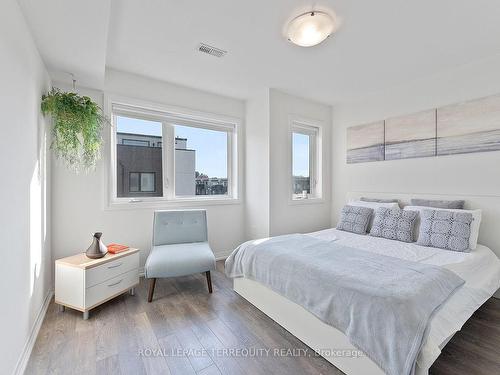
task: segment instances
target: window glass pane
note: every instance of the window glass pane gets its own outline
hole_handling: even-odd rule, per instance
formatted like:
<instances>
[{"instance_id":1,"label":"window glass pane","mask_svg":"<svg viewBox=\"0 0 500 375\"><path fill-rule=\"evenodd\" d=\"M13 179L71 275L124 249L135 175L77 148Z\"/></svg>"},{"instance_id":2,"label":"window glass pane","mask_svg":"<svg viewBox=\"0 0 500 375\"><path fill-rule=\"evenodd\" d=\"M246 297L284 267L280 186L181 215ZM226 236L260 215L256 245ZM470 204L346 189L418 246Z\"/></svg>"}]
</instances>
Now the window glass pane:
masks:
<instances>
[{"instance_id":1,"label":"window glass pane","mask_svg":"<svg viewBox=\"0 0 500 375\"><path fill-rule=\"evenodd\" d=\"M138 192L139 190L139 173L130 173L129 176L129 191L132 192Z\"/></svg>"},{"instance_id":2,"label":"window glass pane","mask_svg":"<svg viewBox=\"0 0 500 375\"><path fill-rule=\"evenodd\" d=\"M293 165L292 169L293 173L293 193L301 195L305 193L310 194L310 136L303 134L294 132L292 135L293 159Z\"/></svg>"},{"instance_id":3,"label":"window glass pane","mask_svg":"<svg viewBox=\"0 0 500 375\"><path fill-rule=\"evenodd\" d=\"M147 140L136 139L132 139L122 138L122 140L121 144L126 145L131 145L148 147L150 146L150 142Z\"/></svg>"},{"instance_id":4,"label":"window glass pane","mask_svg":"<svg viewBox=\"0 0 500 375\"><path fill-rule=\"evenodd\" d=\"M140 188L141 192L154 192L155 190L155 173L141 173L140 186Z\"/></svg>"},{"instance_id":5,"label":"window glass pane","mask_svg":"<svg viewBox=\"0 0 500 375\"><path fill-rule=\"evenodd\" d=\"M116 116L116 123L117 155L117 197L144 197L163 196L162 171L162 123L122 116Z\"/></svg>"},{"instance_id":6,"label":"window glass pane","mask_svg":"<svg viewBox=\"0 0 500 375\"><path fill-rule=\"evenodd\" d=\"M228 133L223 131L217 131L191 127L175 125L175 195L180 196L209 195L220 195L227 194L228 188L227 153L228 139Z\"/></svg>"}]
</instances>

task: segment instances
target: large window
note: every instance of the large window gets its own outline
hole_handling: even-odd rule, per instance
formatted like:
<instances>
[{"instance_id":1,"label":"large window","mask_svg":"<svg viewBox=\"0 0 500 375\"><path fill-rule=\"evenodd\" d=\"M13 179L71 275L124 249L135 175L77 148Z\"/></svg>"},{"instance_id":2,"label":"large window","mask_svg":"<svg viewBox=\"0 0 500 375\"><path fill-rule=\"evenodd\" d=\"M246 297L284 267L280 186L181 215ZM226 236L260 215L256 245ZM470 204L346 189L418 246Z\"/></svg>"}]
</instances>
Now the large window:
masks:
<instances>
[{"instance_id":1,"label":"large window","mask_svg":"<svg viewBox=\"0 0 500 375\"><path fill-rule=\"evenodd\" d=\"M319 152L318 148L319 128L294 122L291 128L292 158L292 182L292 200L298 200L316 198L321 198L321 193L319 183L320 171Z\"/></svg>"},{"instance_id":2,"label":"large window","mask_svg":"<svg viewBox=\"0 0 500 375\"><path fill-rule=\"evenodd\" d=\"M236 124L218 121L173 115L167 112L153 111L120 105L112 107L114 145L114 157L111 163L116 177L113 181L115 198L130 202L165 200L236 198L235 164Z\"/></svg>"}]
</instances>

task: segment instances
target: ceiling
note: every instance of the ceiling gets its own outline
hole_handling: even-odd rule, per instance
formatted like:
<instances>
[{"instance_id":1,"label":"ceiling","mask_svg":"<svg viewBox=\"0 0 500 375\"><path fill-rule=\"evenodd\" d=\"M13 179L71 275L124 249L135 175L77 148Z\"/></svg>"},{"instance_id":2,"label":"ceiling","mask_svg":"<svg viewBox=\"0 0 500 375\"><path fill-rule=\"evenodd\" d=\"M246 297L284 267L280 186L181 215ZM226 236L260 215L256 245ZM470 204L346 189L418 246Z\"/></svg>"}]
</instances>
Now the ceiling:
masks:
<instances>
[{"instance_id":1,"label":"ceiling","mask_svg":"<svg viewBox=\"0 0 500 375\"><path fill-rule=\"evenodd\" d=\"M337 0L333 1L267 0L236 1L232 0L84 0L18 0L49 70L54 77L63 77L68 71L76 74L80 84L102 89L106 67L117 69L242 99L251 97L256 90L269 87L322 102L332 104L387 89L440 73L458 66L485 59L500 53L500 7L497 0L458 1L454 0L424 0L414 1L388 0ZM284 26L294 16L313 9L335 13L340 25L336 33L318 46L307 48L298 47L288 42L284 36ZM197 52L200 41L228 51L226 57L218 58Z\"/></svg>"},{"instance_id":2,"label":"ceiling","mask_svg":"<svg viewBox=\"0 0 500 375\"><path fill-rule=\"evenodd\" d=\"M110 19L110 0L86 0L82 1L70 0L18 0L32 33L41 55L52 78L56 80L71 83L70 73L74 74L79 83L89 87L102 88L104 79L106 56L108 24Z\"/></svg>"}]
</instances>

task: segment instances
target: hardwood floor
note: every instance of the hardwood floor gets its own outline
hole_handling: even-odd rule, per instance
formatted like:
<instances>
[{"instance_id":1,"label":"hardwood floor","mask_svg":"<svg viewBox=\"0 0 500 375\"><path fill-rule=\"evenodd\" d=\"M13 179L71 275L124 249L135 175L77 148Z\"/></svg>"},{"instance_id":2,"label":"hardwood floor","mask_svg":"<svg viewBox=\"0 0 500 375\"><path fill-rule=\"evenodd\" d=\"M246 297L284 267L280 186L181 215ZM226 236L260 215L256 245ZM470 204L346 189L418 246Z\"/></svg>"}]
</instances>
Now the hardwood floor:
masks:
<instances>
[{"instance_id":1,"label":"hardwood floor","mask_svg":"<svg viewBox=\"0 0 500 375\"><path fill-rule=\"evenodd\" d=\"M343 374L322 357L311 356L308 347L232 291L232 282L223 275L223 262L217 262L218 271L212 273L214 294L208 294L205 274L173 279L158 279L152 304L147 302L148 284L143 278L135 296L125 294L91 311L89 321L82 320L81 313L68 309L64 312L59 312L57 306L52 302L46 315L26 370L26 374L189 374L205 375L226 374L287 374ZM431 374L500 374L500 300L489 299L454 337L431 369ZM279 349L281 356L272 356L274 348ZM301 356L287 356L294 351ZM268 357L265 350L270 350Z\"/></svg>"}]
</instances>

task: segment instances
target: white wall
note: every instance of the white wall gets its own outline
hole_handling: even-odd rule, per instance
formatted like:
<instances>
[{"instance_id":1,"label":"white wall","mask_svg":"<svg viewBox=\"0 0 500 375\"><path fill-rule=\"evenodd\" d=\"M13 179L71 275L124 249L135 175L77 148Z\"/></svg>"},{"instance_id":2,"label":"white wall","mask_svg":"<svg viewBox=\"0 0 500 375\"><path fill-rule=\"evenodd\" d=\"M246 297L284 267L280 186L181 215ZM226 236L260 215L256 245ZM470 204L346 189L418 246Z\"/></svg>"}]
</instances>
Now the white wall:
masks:
<instances>
[{"instance_id":1,"label":"white wall","mask_svg":"<svg viewBox=\"0 0 500 375\"><path fill-rule=\"evenodd\" d=\"M277 235L298 232L309 232L330 227L331 203L331 178L330 174L332 110L331 106L326 105L294 96L272 89L270 93L270 235ZM291 116L297 116L305 119L314 120L322 123L322 183L323 201L319 203L301 202L290 204L289 192L291 181L291 141L289 120Z\"/></svg>"},{"instance_id":2,"label":"white wall","mask_svg":"<svg viewBox=\"0 0 500 375\"><path fill-rule=\"evenodd\" d=\"M40 112L40 101L42 94L46 93L50 87L50 80L16 0L0 1L0 56L0 80L3 94L0 102L1 124L0 151L0 169L2 173L0 188L1 195L0 226L1 249L2 259L0 263L0 293L2 297L0 327L1 336L0 345L0 374L10 374L14 372L30 336L38 315L51 288L50 207L48 176L50 172L46 160L46 124Z\"/></svg>"},{"instance_id":3,"label":"white wall","mask_svg":"<svg viewBox=\"0 0 500 375\"><path fill-rule=\"evenodd\" d=\"M104 183L105 178L104 160L100 161L95 172L85 175L75 175L56 162L53 167L53 255L55 259L73 254L86 249L91 241L91 232L103 231L103 242L117 242L141 248L141 261L143 265L149 252L152 232L153 209L140 208L126 209L105 209L104 197L106 192ZM105 92L152 102L178 106L201 111L241 118L245 116L244 102L237 100L138 76L111 70L106 71ZM236 204L206 206L209 230L209 241L217 257L226 255L245 239L243 202ZM103 92L91 90L79 90L91 96L101 104L103 100ZM110 139L106 136L103 156L106 158ZM179 207L170 202L161 207L165 209Z\"/></svg>"},{"instance_id":4,"label":"white wall","mask_svg":"<svg viewBox=\"0 0 500 375\"><path fill-rule=\"evenodd\" d=\"M346 165L346 128L350 126L433 108L462 101L500 93L500 57L469 64L436 76L426 78L410 84L361 98L355 102L341 104L334 106L333 159L333 197L332 222L336 223L341 208L345 203L347 191L450 194L457 195L481 195L500 196L500 152L481 153L357 164Z\"/></svg>"},{"instance_id":5,"label":"white wall","mask_svg":"<svg viewBox=\"0 0 500 375\"><path fill-rule=\"evenodd\" d=\"M247 238L252 239L298 232L305 233L330 227L331 211L331 179L330 175L332 110L330 106L283 93L274 89L264 89L256 93L246 102L246 158L245 163L246 185L245 203ZM290 202L291 173L291 153L290 118L294 116L322 123L322 201L314 201Z\"/></svg>"},{"instance_id":6,"label":"white wall","mask_svg":"<svg viewBox=\"0 0 500 375\"><path fill-rule=\"evenodd\" d=\"M245 153L245 213L245 223L247 239L265 238L269 236L270 185L269 166L270 149L269 151L270 137L269 90L263 89L253 97L246 102Z\"/></svg>"}]
</instances>

